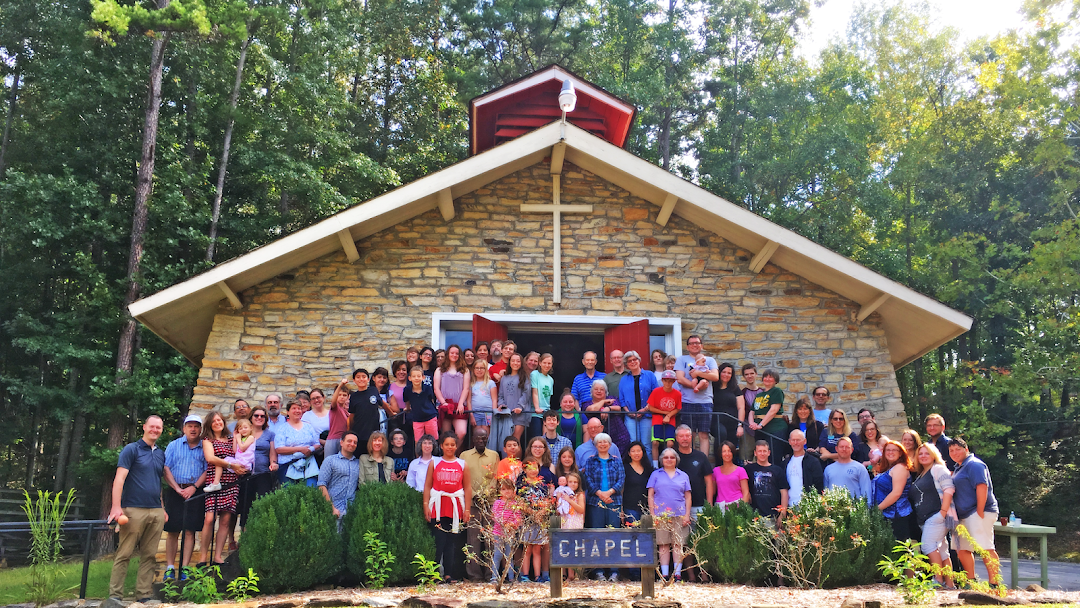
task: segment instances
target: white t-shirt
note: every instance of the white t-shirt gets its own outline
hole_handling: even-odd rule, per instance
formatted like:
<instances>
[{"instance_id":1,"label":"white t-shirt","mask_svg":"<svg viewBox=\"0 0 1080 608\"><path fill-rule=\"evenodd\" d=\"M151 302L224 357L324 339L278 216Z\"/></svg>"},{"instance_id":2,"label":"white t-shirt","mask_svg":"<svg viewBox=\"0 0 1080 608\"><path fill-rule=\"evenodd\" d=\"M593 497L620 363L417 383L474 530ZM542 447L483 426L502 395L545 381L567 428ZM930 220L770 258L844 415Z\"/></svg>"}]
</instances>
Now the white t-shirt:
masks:
<instances>
[{"instance_id":1,"label":"white t-shirt","mask_svg":"<svg viewBox=\"0 0 1080 608\"><path fill-rule=\"evenodd\" d=\"M800 501L803 490L803 475L802 464L804 456L796 457L792 456L787 464L786 473L789 487L788 491L789 507L794 507Z\"/></svg>"},{"instance_id":2,"label":"white t-shirt","mask_svg":"<svg viewBox=\"0 0 1080 608\"><path fill-rule=\"evenodd\" d=\"M302 415L301 420L313 426L320 435L325 431L329 431L330 418L329 414L329 410L325 410L325 415L321 417L316 414L314 410L310 410Z\"/></svg>"}]
</instances>

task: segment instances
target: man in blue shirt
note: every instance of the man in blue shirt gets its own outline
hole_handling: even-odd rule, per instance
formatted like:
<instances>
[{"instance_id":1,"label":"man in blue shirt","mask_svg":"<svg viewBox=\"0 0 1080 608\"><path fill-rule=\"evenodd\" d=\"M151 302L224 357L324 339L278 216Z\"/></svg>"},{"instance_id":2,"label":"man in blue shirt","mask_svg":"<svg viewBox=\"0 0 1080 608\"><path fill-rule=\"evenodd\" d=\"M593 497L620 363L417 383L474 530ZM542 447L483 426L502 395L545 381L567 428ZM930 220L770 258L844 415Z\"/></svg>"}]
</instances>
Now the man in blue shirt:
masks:
<instances>
[{"instance_id":1,"label":"man in blue shirt","mask_svg":"<svg viewBox=\"0 0 1080 608\"><path fill-rule=\"evenodd\" d=\"M155 445L163 430L163 421L158 415L150 415L143 426L144 433L141 439L124 447L120 454L112 489L112 507L107 521L119 523L119 543L115 556L111 574L109 596L117 599L121 599L129 561L138 544L140 560L134 595L140 601L147 601L152 598L152 586L157 567L156 553L167 515L163 507L161 481L165 464L165 453Z\"/></svg>"},{"instance_id":2,"label":"man in blue shirt","mask_svg":"<svg viewBox=\"0 0 1080 608\"><path fill-rule=\"evenodd\" d=\"M572 394L579 404L583 402L592 400L592 384L596 380L605 378L605 374L596 370L596 366L598 361L597 354L592 351L586 351L583 356L582 363L585 367L585 371L577 375L573 381L571 391Z\"/></svg>"},{"instance_id":3,"label":"man in blue shirt","mask_svg":"<svg viewBox=\"0 0 1080 608\"><path fill-rule=\"evenodd\" d=\"M970 453L965 441L959 437L949 440L949 456L958 464L952 478L955 490L953 502L959 521L968 531L972 540L988 553L983 559L992 585L1001 582L998 568L999 558L994 545L994 523L998 518L999 510L987 465ZM956 535L958 558L970 579L975 580L974 566L973 543L960 535Z\"/></svg>"},{"instance_id":4,"label":"man in blue shirt","mask_svg":"<svg viewBox=\"0 0 1080 608\"><path fill-rule=\"evenodd\" d=\"M824 480L825 488L841 487L847 489L853 498L869 502L872 498L872 489L870 477L864 465L852 460L854 448L850 437L841 437L837 442L836 446L837 458L831 465L824 468Z\"/></svg>"},{"instance_id":5,"label":"man in blue shirt","mask_svg":"<svg viewBox=\"0 0 1080 608\"><path fill-rule=\"evenodd\" d=\"M591 457L595 456L598 452L593 439L595 437L603 432L603 423L597 418L592 418L586 424L584 430L584 435L586 439L575 451L575 456L579 469L584 470L584 466ZM616 458L622 458L617 446L613 442L610 447L610 453Z\"/></svg>"},{"instance_id":6,"label":"man in blue shirt","mask_svg":"<svg viewBox=\"0 0 1080 608\"><path fill-rule=\"evenodd\" d=\"M347 431L341 438L340 447L340 452L326 457L319 472L318 485L325 499L330 502L333 508L334 515L339 518L339 524L355 496L359 478L359 461L355 454L358 444L357 434Z\"/></svg>"},{"instance_id":7,"label":"man in blue shirt","mask_svg":"<svg viewBox=\"0 0 1080 608\"><path fill-rule=\"evenodd\" d=\"M951 438L944 434L946 426L944 418L939 414L934 413L927 416L924 422L925 429L927 433L927 443L931 443L939 450L946 465L950 472L955 472L957 465L952 459L949 453L949 443Z\"/></svg>"},{"instance_id":8,"label":"man in blue shirt","mask_svg":"<svg viewBox=\"0 0 1080 608\"><path fill-rule=\"evenodd\" d=\"M184 418L183 435L170 443L165 450L164 478L168 487L163 492L164 507L170 519L164 526L167 536L165 556L167 563L164 579L175 578L175 561L180 533L184 532L184 545L181 570L189 564L194 546L195 532L201 530L203 523L204 497L193 498L198 490L205 485L207 465L201 443L202 420L198 415L192 414ZM187 578L181 571L181 581Z\"/></svg>"}]
</instances>

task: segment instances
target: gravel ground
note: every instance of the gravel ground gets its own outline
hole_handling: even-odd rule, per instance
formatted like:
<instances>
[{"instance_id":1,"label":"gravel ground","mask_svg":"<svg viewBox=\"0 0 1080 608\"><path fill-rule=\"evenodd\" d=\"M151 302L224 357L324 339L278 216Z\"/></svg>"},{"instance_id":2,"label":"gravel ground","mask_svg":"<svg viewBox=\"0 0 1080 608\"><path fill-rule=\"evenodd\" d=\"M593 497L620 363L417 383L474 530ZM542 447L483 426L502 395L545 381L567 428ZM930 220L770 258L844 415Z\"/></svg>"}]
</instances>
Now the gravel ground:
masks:
<instances>
[{"instance_id":1,"label":"gravel ground","mask_svg":"<svg viewBox=\"0 0 1080 608\"><path fill-rule=\"evenodd\" d=\"M679 601L685 608L753 607L758 606L804 608L839 608L847 598L856 602L877 601L884 606L900 606L904 602L893 586L883 584L828 590L807 590L714 584L693 584L684 582L664 587L657 586L657 600ZM371 605L389 607L417 594L415 588L405 588L390 588L374 591L362 589L339 589L260 597L245 604L245 608L254 608L280 602L301 605L315 602L324 607L339 599L343 605L366 603ZM434 600L432 604L464 608L467 603L485 600L505 600L525 602L549 599L549 586L537 584L517 584L502 594L497 594L491 584L460 583L453 585L440 585L434 594L423 597ZM564 598L592 598L628 602L640 593L640 583L605 583L594 581L575 581L564 586ZM1034 592L1009 590L1008 597L1030 603L1080 604L1080 592ZM936 605L960 605L957 591L938 591Z\"/></svg>"}]
</instances>

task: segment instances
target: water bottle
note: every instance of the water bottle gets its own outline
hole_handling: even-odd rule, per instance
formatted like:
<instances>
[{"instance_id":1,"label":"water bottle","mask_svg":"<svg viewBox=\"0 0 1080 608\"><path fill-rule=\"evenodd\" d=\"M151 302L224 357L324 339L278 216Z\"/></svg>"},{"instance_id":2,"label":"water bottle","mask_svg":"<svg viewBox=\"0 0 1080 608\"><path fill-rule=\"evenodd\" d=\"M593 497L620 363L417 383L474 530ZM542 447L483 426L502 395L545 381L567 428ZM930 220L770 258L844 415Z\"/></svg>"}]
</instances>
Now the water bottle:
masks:
<instances>
[{"instance_id":1,"label":"water bottle","mask_svg":"<svg viewBox=\"0 0 1080 608\"><path fill-rule=\"evenodd\" d=\"M1013 528L1016 524L1016 520L1015 513L1011 511L1008 520L1008 526Z\"/></svg>"}]
</instances>

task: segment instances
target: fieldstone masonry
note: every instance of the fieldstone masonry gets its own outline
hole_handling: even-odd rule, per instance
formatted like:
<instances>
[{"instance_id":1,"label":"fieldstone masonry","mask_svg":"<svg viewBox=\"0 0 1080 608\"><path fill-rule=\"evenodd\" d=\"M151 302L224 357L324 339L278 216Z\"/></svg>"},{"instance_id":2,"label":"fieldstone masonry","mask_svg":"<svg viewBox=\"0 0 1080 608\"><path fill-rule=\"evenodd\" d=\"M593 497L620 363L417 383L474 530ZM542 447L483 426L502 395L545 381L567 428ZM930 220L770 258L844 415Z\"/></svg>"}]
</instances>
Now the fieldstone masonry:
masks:
<instances>
[{"instance_id":1,"label":"fieldstone masonry","mask_svg":"<svg viewBox=\"0 0 1080 608\"><path fill-rule=\"evenodd\" d=\"M402 357L407 347L430 341L432 312L500 312L682 318L682 334L700 333L707 353L737 366L749 361L781 371L786 409L820 383L834 393L833 405L853 413L863 406L875 410L883 431L892 435L905 426L904 409L877 313L860 323L854 318L860 306L770 263L756 276L748 268L752 254L674 214L665 228L654 222L660 208L568 162L562 176L562 201L566 204L594 204L594 214L563 216L563 305L551 304L552 217L518 212L521 202L551 202L553 186L547 161L517 172L455 200L457 215L447 224L436 209L357 242L362 259L351 265L343 253L329 255L241 293L243 311L234 311L223 302L209 339L192 404L194 411L217 408L228 416L236 397L259 401L270 391L290 394L302 387L328 387L356 367L372 368ZM579 365L580 353L555 353L555 365Z\"/></svg>"}]
</instances>

